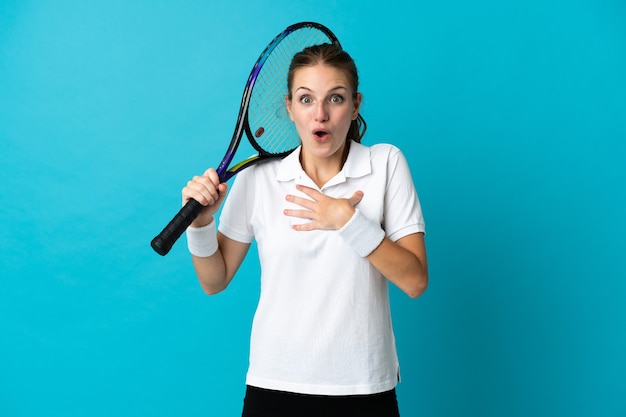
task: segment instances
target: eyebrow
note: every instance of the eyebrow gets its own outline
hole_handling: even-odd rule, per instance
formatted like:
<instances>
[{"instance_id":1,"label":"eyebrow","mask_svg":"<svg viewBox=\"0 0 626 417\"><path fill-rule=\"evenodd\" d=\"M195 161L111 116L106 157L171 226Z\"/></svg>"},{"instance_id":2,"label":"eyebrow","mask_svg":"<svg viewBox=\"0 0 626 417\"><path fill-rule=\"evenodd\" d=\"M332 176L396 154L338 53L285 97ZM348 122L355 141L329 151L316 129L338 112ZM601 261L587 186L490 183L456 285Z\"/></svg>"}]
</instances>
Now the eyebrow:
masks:
<instances>
[{"instance_id":1,"label":"eyebrow","mask_svg":"<svg viewBox=\"0 0 626 417\"><path fill-rule=\"evenodd\" d=\"M330 89L329 92L334 92L338 90L346 90L347 92L348 88L340 85ZM295 92L299 91L300 90L305 90L310 92L314 91L313 90L305 86L301 86L301 87L296 88Z\"/></svg>"}]
</instances>

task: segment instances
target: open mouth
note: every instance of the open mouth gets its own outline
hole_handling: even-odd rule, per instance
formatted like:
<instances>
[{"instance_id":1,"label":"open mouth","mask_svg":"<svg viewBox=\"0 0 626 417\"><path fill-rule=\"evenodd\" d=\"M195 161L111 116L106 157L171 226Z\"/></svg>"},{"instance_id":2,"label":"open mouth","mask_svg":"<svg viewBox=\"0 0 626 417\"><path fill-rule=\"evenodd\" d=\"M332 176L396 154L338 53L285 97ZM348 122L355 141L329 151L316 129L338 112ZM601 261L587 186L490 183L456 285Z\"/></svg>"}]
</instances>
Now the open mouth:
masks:
<instances>
[{"instance_id":1,"label":"open mouth","mask_svg":"<svg viewBox=\"0 0 626 417\"><path fill-rule=\"evenodd\" d=\"M316 138L322 139L328 136L329 132L322 130L315 130L313 133Z\"/></svg>"}]
</instances>

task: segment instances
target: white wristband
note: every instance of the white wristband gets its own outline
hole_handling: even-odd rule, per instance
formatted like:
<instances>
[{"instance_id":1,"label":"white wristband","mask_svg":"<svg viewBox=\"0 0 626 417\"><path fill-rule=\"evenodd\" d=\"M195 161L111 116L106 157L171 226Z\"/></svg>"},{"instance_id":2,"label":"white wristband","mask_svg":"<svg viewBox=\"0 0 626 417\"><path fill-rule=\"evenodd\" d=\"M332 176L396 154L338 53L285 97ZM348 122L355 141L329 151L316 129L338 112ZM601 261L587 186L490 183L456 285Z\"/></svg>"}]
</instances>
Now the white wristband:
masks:
<instances>
[{"instance_id":1,"label":"white wristband","mask_svg":"<svg viewBox=\"0 0 626 417\"><path fill-rule=\"evenodd\" d=\"M338 230L339 235L351 246L359 256L366 257L377 248L385 237L385 232L380 226L371 221L357 209L352 217L342 228Z\"/></svg>"},{"instance_id":2,"label":"white wristband","mask_svg":"<svg viewBox=\"0 0 626 417\"><path fill-rule=\"evenodd\" d=\"M216 253L218 249L217 234L214 218L208 225L196 228L192 227L188 227L186 231L187 240L189 252L193 255L200 257L208 257Z\"/></svg>"}]
</instances>

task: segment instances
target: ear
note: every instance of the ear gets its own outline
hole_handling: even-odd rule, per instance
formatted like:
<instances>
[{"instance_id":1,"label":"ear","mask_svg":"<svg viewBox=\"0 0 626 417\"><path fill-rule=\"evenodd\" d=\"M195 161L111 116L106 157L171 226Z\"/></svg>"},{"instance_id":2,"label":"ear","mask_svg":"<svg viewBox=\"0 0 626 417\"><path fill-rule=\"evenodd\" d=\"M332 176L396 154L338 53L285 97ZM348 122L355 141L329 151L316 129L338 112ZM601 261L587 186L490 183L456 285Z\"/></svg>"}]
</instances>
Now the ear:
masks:
<instances>
[{"instance_id":1,"label":"ear","mask_svg":"<svg viewBox=\"0 0 626 417\"><path fill-rule=\"evenodd\" d=\"M362 101L362 95L361 93L357 93L356 97L354 100L354 108L352 118L352 120L356 120L358 116L360 110L360 106Z\"/></svg>"},{"instance_id":2,"label":"ear","mask_svg":"<svg viewBox=\"0 0 626 417\"><path fill-rule=\"evenodd\" d=\"M285 106L291 120L292 121L294 121L293 116L291 110L291 104L292 102L288 95L285 95Z\"/></svg>"}]
</instances>

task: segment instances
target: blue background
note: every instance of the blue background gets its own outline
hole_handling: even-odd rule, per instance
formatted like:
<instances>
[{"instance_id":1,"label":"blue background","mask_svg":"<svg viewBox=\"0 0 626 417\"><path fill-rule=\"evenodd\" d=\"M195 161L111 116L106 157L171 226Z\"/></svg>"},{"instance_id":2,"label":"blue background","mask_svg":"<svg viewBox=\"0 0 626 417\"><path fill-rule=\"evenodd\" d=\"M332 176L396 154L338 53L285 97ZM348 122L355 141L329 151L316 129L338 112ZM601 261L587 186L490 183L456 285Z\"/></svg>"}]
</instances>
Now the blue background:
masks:
<instances>
[{"instance_id":1,"label":"blue background","mask_svg":"<svg viewBox=\"0 0 626 417\"><path fill-rule=\"evenodd\" d=\"M195 279L185 245L177 245L165 259L152 252L149 241L179 207L180 188L193 175L218 162L232 133L244 82L261 49L288 24L311 19L329 26L356 60L362 74L363 113L370 125L364 143L391 142L402 148L410 162L427 221L431 285L423 297L413 301L393 288L391 297L403 377L398 390L403 416L626 416L626 282L624 206L626 202L626 4L620 0L459 0L294 2L290 0L228 1L56 1L2 0L0 8L0 416L110 416L239 415L243 396L250 325L258 295L257 260L251 255L228 291L210 299L204 295Z\"/></svg>"}]
</instances>

